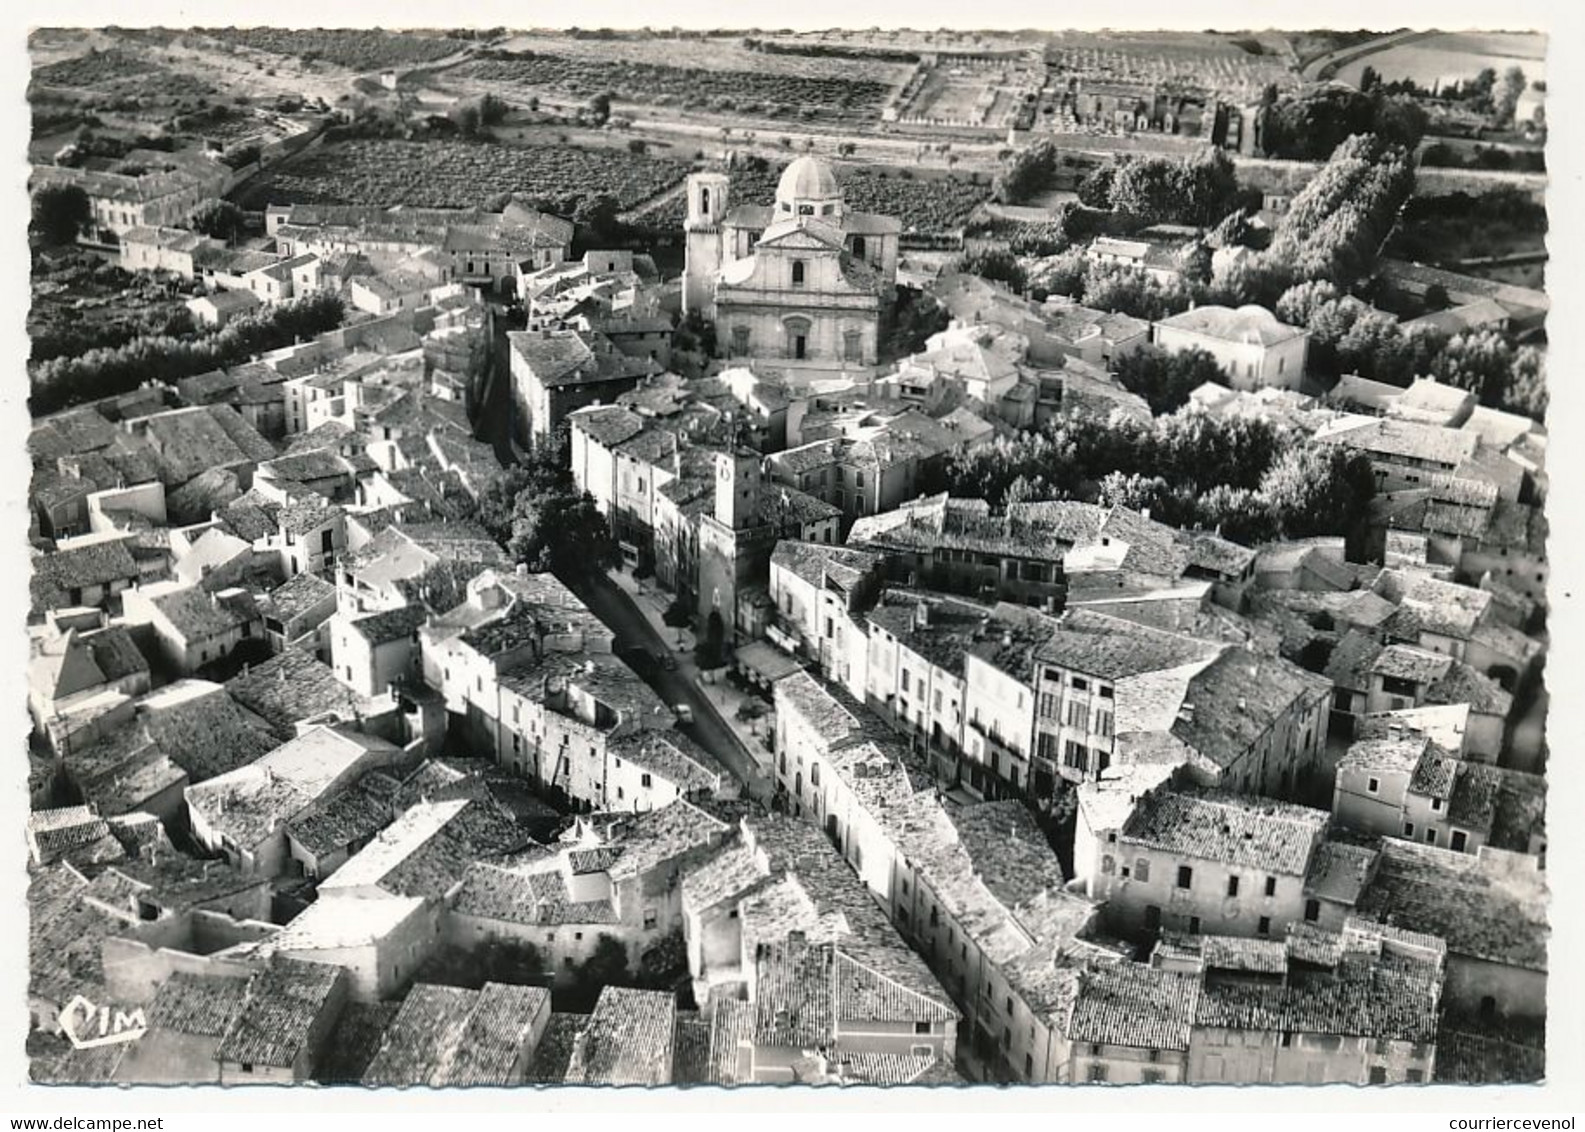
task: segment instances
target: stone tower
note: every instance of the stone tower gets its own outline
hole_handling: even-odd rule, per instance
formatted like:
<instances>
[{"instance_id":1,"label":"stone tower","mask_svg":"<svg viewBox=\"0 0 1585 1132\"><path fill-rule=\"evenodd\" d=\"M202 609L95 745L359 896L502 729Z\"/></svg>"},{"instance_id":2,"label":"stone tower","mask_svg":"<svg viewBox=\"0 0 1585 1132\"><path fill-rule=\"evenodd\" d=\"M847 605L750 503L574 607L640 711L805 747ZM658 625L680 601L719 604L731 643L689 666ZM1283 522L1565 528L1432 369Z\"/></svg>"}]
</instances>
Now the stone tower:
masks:
<instances>
[{"instance_id":1,"label":"stone tower","mask_svg":"<svg viewBox=\"0 0 1585 1132\"><path fill-rule=\"evenodd\" d=\"M722 265L724 240L722 224L729 206L729 178L725 173L701 172L692 174L687 179L688 208L684 227L686 236L683 310L685 314L696 311L706 318L713 318L713 282Z\"/></svg>"},{"instance_id":2,"label":"stone tower","mask_svg":"<svg viewBox=\"0 0 1585 1132\"><path fill-rule=\"evenodd\" d=\"M714 516L718 523L732 530L742 530L756 523L761 471L759 455L751 450L739 449L732 453L721 452L716 454L717 477L714 500Z\"/></svg>"},{"instance_id":3,"label":"stone tower","mask_svg":"<svg viewBox=\"0 0 1585 1132\"><path fill-rule=\"evenodd\" d=\"M740 631L749 627L739 624L738 596L748 587L763 586L776 540L773 530L759 522L758 511L761 475L759 455L745 448L732 453L717 453L713 511L700 518L698 545L698 619L710 649L734 646Z\"/></svg>"}]
</instances>

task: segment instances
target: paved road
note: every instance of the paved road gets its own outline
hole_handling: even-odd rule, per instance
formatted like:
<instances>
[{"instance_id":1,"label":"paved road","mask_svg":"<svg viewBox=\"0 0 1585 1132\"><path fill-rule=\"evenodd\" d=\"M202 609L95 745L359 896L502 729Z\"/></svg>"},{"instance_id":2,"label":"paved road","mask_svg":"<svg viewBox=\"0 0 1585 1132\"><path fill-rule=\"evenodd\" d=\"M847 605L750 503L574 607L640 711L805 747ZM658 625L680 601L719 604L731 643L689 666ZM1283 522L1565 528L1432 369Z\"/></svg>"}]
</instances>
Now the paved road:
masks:
<instances>
[{"instance_id":1,"label":"paved road","mask_svg":"<svg viewBox=\"0 0 1585 1132\"><path fill-rule=\"evenodd\" d=\"M759 777L757 767L736 736L718 717L716 708L693 681L690 672L680 667L669 670L656 665L643 665L639 674L668 705L686 704L692 709L693 723L681 727L746 786ZM564 580L616 636L618 648L643 648L651 654L672 651L669 642L662 640L650 622L635 606L632 599L602 573L592 572L588 576Z\"/></svg>"}]
</instances>

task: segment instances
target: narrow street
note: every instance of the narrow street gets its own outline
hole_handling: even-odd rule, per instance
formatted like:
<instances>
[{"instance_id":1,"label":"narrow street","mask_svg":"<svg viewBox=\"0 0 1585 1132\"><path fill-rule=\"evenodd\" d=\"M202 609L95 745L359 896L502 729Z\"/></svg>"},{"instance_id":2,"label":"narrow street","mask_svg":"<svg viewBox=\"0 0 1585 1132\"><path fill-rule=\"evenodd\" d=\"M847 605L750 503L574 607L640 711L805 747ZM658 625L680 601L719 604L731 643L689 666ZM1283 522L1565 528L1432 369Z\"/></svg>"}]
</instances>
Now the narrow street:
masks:
<instances>
[{"instance_id":1,"label":"narrow street","mask_svg":"<svg viewBox=\"0 0 1585 1132\"><path fill-rule=\"evenodd\" d=\"M474 427L476 437L494 448L498 460L505 466L514 462L510 441L511 428L510 363L507 333L512 328L505 308L493 302L486 304L488 315L486 330L491 335L491 368L479 401Z\"/></svg>"},{"instance_id":2,"label":"narrow street","mask_svg":"<svg viewBox=\"0 0 1585 1132\"><path fill-rule=\"evenodd\" d=\"M735 734L719 718L716 707L694 681L695 670L690 658L680 658L677 668L668 670L654 663L642 665L639 674L668 705L686 704L692 711L694 722L680 726L747 788L758 776L756 765ZM673 652L629 597L600 571L575 579L564 579L595 615L614 632L619 650L642 649L652 655Z\"/></svg>"}]
</instances>

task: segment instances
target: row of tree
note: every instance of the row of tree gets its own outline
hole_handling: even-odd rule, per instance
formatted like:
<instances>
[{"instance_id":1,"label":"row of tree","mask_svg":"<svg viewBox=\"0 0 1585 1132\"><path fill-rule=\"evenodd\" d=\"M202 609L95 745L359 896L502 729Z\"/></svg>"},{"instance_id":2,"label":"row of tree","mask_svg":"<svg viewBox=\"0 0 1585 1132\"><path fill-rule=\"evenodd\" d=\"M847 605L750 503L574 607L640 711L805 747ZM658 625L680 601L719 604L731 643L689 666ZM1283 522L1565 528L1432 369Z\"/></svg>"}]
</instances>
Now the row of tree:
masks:
<instances>
[{"instance_id":1,"label":"row of tree","mask_svg":"<svg viewBox=\"0 0 1585 1132\"><path fill-rule=\"evenodd\" d=\"M1379 86L1366 93L1337 83L1305 87L1279 96L1273 87L1267 90L1257 116L1257 134L1264 156L1293 160L1325 161L1350 136L1373 133L1412 152L1424 135L1428 117L1413 98L1390 96Z\"/></svg>"},{"instance_id":2,"label":"row of tree","mask_svg":"<svg viewBox=\"0 0 1585 1132\"><path fill-rule=\"evenodd\" d=\"M1078 186L1079 201L1090 208L1109 210L1126 229L1167 223L1200 226L1211 226L1244 202L1231 158L1220 148L1212 147L1201 155L1179 159L1164 157L1120 157L1091 171Z\"/></svg>"},{"instance_id":3,"label":"row of tree","mask_svg":"<svg viewBox=\"0 0 1585 1132\"><path fill-rule=\"evenodd\" d=\"M1297 284L1279 296L1274 310L1281 321L1309 329L1309 368L1322 375L1353 374L1402 387L1424 375L1475 393L1481 404L1544 420L1547 408L1544 355L1533 346L1516 346L1494 330L1449 335L1430 325L1409 326L1323 280Z\"/></svg>"},{"instance_id":4,"label":"row of tree","mask_svg":"<svg viewBox=\"0 0 1585 1132\"><path fill-rule=\"evenodd\" d=\"M327 292L280 304L257 314L239 319L217 331L193 337L143 336L117 347L90 350L80 356L55 358L32 367L30 405L35 416L88 401L129 391L149 381L170 382L243 362L252 356L339 327L344 313L341 297Z\"/></svg>"},{"instance_id":5,"label":"row of tree","mask_svg":"<svg viewBox=\"0 0 1585 1132\"><path fill-rule=\"evenodd\" d=\"M1217 300L1233 306L1251 303L1271 307L1285 290L1299 282L1325 279L1344 289L1353 286L1374 273L1382 247L1415 188L1411 155L1401 146L1374 135L1356 135L1337 146L1330 160L1294 197L1266 250L1224 262L1209 282Z\"/></svg>"},{"instance_id":6,"label":"row of tree","mask_svg":"<svg viewBox=\"0 0 1585 1132\"><path fill-rule=\"evenodd\" d=\"M1342 447L1315 443L1301 434L1258 419L1227 419L1181 410L1145 423L1119 417L1104 422L1055 419L1045 430L1002 439L957 455L947 469L944 487L951 492L1009 503L1044 499L1089 498L1151 510L1152 516L1177 527L1220 529L1225 536L1249 545L1278 538L1297 538L1350 531L1358 525L1374 492L1374 476L1366 457Z\"/></svg>"}]
</instances>

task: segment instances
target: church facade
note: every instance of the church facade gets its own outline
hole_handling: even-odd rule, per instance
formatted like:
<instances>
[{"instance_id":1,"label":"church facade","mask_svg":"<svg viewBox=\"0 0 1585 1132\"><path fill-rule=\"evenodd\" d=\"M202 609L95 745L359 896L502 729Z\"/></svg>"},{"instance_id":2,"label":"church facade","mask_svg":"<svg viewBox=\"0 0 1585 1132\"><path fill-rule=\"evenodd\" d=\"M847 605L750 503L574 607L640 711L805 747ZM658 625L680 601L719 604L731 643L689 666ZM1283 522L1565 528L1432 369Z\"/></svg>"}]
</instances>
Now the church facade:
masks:
<instances>
[{"instance_id":1,"label":"church facade","mask_svg":"<svg viewBox=\"0 0 1585 1132\"><path fill-rule=\"evenodd\" d=\"M707 171L689 176L683 308L715 322L718 355L736 359L776 359L813 366L876 365L882 326L890 311L895 289L900 223L892 218L848 210L831 167L814 157L801 157L784 169L772 206L731 204L729 175Z\"/></svg>"}]
</instances>

